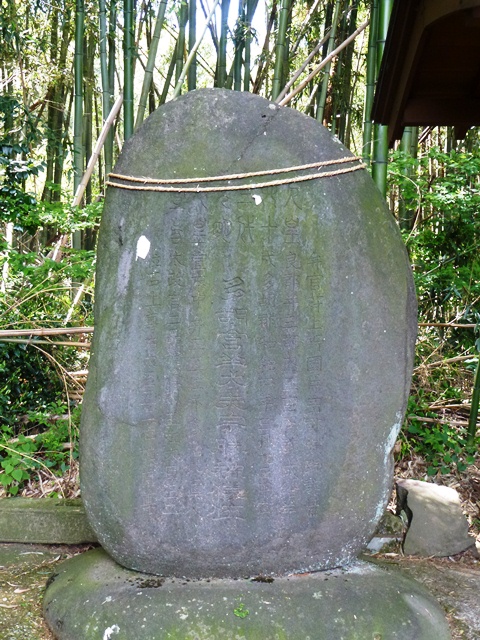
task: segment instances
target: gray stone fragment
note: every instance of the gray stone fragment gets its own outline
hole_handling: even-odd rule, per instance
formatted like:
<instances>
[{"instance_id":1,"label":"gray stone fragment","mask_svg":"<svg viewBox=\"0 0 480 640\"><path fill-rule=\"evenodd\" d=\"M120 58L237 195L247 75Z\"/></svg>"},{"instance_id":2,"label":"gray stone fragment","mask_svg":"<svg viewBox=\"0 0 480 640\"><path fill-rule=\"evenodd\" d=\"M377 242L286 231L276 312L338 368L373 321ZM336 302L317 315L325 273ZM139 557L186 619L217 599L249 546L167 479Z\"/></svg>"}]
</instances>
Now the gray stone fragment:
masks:
<instances>
[{"instance_id":1,"label":"gray stone fragment","mask_svg":"<svg viewBox=\"0 0 480 640\"><path fill-rule=\"evenodd\" d=\"M59 640L186 640L236 640L241 638L252 640L447 640L451 637L442 610L422 586L398 574L390 573L368 563L358 563L344 569L301 576L292 576L268 582L260 578L255 581L219 579L208 581L173 580L129 571L117 565L100 549L68 560L60 567L44 598L44 611L47 622Z\"/></svg>"},{"instance_id":2,"label":"gray stone fragment","mask_svg":"<svg viewBox=\"0 0 480 640\"><path fill-rule=\"evenodd\" d=\"M410 523L404 542L404 552L408 555L433 556L445 556L457 554L475 545L475 539L468 535L468 522L462 511L459 495L455 489L422 481L407 479L397 480L397 511L403 510L407 513Z\"/></svg>"},{"instance_id":3,"label":"gray stone fragment","mask_svg":"<svg viewBox=\"0 0 480 640\"><path fill-rule=\"evenodd\" d=\"M81 499L71 500L48 498L42 499L20 498L8 498L0 500L0 542L13 542L55 544L79 544L89 542L96 542L97 538L89 525Z\"/></svg>"},{"instance_id":4,"label":"gray stone fragment","mask_svg":"<svg viewBox=\"0 0 480 640\"><path fill-rule=\"evenodd\" d=\"M230 577L254 573L275 574L339 566L351 560L367 544L386 505L392 484L392 449L400 426L410 381L416 325L413 283L406 252L393 218L366 169L295 184L221 193L163 193L109 188L99 237L94 340L80 433L82 495L91 524L105 549L124 566L157 574ZM190 178L283 168L353 156L315 120L251 94L221 90L193 91L155 111L126 144L115 171L122 175L162 178ZM293 177L289 172L249 179L244 183ZM344 164L323 168L328 171L349 168Z\"/></svg>"}]
</instances>

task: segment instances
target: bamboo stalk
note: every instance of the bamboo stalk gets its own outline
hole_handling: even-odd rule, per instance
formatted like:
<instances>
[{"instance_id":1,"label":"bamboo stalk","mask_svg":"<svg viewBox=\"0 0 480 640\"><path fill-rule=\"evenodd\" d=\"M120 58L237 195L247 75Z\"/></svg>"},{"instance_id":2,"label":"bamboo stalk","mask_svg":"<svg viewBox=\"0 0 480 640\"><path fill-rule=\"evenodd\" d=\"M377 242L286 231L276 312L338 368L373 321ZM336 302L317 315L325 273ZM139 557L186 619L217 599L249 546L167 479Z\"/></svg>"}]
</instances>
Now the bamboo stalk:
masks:
<instances>
[{"instance_id":1,"label":"bamboo stalk","mask_svg":"<svg viewBox=\"0 0 480 640\"><path fill-rule=\"evenodd\" d=\"M316 117L319 122L323 122L324 112L330 75L331 63L332 57L325 66L325 71L321 86L321 90L318 99L317 113ZM329 39L326 59L328 59L330 53L333 49L335 40L337 27L339 22L341 0L336 0L335 4L334 15L332 21L332 26Z\"/></svg>"},{"instance_id":2,"label":"bamboo stalk","mask_svg":"<svg viewBox=\"0 0 480 640\"><path fill-rule=\"evenodd\" d=\"M428 410L435 411L443 410L447 409L451 410L452 409L470 409L471 407L471 403L457 404L438 404L432 403L434 404L429 405Z\"/></svg>"},{"instance_id":3,"label":"bamboo stalk","mask_svg":"<svg viewBox=\"0 0 480 640\"><path fill-rule=\"evenodd\" d=\"M218 56L219 45L215 22L209 22L209 30L211 34L212 42L214 46L216 52ZM200 5L205 18L206 19L209 14L207 10L206 4L204 0L200 0ZM214 76L215 78L215 73Z\"/></svg>"},{"instance_id":4,"label":"bamboo stalk","mask_svg":"<svg viewBox=\"0 0 480 640\"><path fill-rule=\"evenodd\" d=\"M414 415L408 415L406 419L413 419L418 420L422 422L438 424L443 424L447 423L453 425L460 426L464 426L468 425L468 421L442 419L444 420Z\"/></svg>"},{"instance_id":5,"label":"bamboo stalk","mask_svg":"<svg viewBox=\"0 0 480 640\"><path fill-rule=\"evenodd\" d=\"M186 31L186 26L188 19L188 9L187 0L182 0L177 14L177 18L179 26L179 29L177 41L177 45L175 51L176 56L175 71L175 82L177 83L182 73L184 62ZM194 1L196 0L189 0Z\"/></svg>"},{"instance_id":6,"label":"bamboo stalk","mask_svg":"<svg viewBox=\"0 0 480 640\"><path fill-rule=\"evenodd\" d=\"M227 79L227 47L228 25L228 17L230 2L230 0L221 0L221 25L218 58L217 76L216 83L216 87L224 87Z\"/></svg>"},{"instance_id":7,"label":"bamboo stalk","mask_svg":"<svg viewBox=\"0 0 480 640\"><path fill-rule=\"evenodd\" d=\"M362 155L364 162L370 165L372 152L372 137L373 125L371 117L371 113L374 97L376 78L376 61L377 49L376 45L378 25L378 0L373 0L370 15L370 26L366 67L365 90L364 116L363 129L363 144Z\"/></svg>"},{"instance_id":8,"label":"bamboo stalk","mask_svg":"<svg viewBox=\"0 0 480 640\"><path fill-rule=\"evenodd\" d=\"M423 365L428 368L432 368L440 366L447 364L451 364L464 361L473 359L476 356L468 355L463 356L458 356L442 360L437 361ZM414 372L420 370L422 366L414 368Z\"/></svg>"},{"instance_id":9,"label":"bamboo stalk","mask_svg":"<svg viewBox=\"0 0 480 640\"><path fill-rule=\"evenodd\" d=\"M472 324L452 323L423 323L419 322L417 326L434 327L442 327L465 328L476 328L477 326L476 324Z\"/></svg>"},{"instance_id":10,"label":"bamboo stalk","mask_svg":"<svg viewBox=\"0 0 480 640\"><path fill-rule=\"evenodd\" d=\"M363 49L365 33L363 31L361 40L358 47L356 67L353 78L353 82L351 82L350 91L348 99L349 111L348 119L346 124L345 133L345 138L344 143L347 148L351 148L352 128L354 119L352 116L352 106L354 103L354 97L356 93L356 89L361 73L360 73L363 57Z\"/></svg>"},{"instance_id":11,"label":"bamboo stalk","mask_svg":"<svg viewBox=\"0 0 480 640\"><path fill-rule=\"evenodd\" d=\"M2 270L2 281L0 287L0 292L6 293L10 265L9 258L9 254L13 246L14 226L13 222L5 222L5 233L4 238L6 246L6 250L4 254L5 260Z\"/></svg>"},{"instance_id":12,"label":"bamboo stalk","mask_svg":"<svg viewBox=\"0 0 480 640\"><path fill-rule=\"evenodd\" d=\"M238 13L233 36L234 48L234 58L230 73L228 74L226 88L231 88L232 83L233 81L233 89L239 92L242 88L242 60L245 43L246 29L246 23L247 19L246 12L246 0L239 0L238 5Z\"/></svg>"},{"instance_id":13,"label":"bamboo stalk","mask_svg":"<svg viewBox=\"0 0 480 640\"><path fill-rule=\"evenodd\" d=\"M336 93L337 98L340 106L338 116L338 137L345 146L349 146L347 139L347 133L351 119L353 97L355 92L356 76L352 76L355 47L351 46L348 51L344 50L338 60L338 66L341 72L340 79L341 79L340 88ZM359 0L353 0L350 13L343 16L342 25L343 37L349 36L355 29L357 25L358 11L358 6ZM337 111L334 108L332 116L337 121ZM362 40L364 35L362 31Z\"/></svg>"},{"instance_id":14,"label":"bamboo stalk","mask_svg":"<svg viewBox=\"0 0 480 640\"><path fill-rule=\"evenodd\" d=\"M256 77L253 86L252 93L259 93L260 89L267 74L270 61L270 52L269 47L270 39L270 35L275 21L277 9L277 0L273 0L266 31L264 42L258 64Z\"/></svg>"},{"instance_id":15,"label":"bamboo stalk","mask_svg":"<svg viewBox=\"0 0 480 640\"><path fill-rule=\"evenodd\" d=\"M314 77L329 63L337 56L339 52L349 45L366 27L370 21L366 20L361 26L357 28L355 32L325 58L297 87L296 89L286 96L277 104L283 106L289 103L294 96L301 92Z\"/></svg>"},{"instance_id":16,"label":"bamboo stalk","mask_svg":"<svg viewBox=\"0 0 480 640\"><path fill-rule=\"evenodd\" d=\"M258 0L247 0L247 8L245 30L244 53L244 67L243 90L248 92L250 90L251 70L250 66L251 64L251 53L252 31L252 20L258 4Z\"/></svg>"},{"instance_id":17,"label":"bamboo stalk","mask_svg":"<svg viewBox=\"0 0 480 640\"><path fill-rule=\"evenodd\" d=\"M34 343L36 345L41 344L57 346L68 346L80 348L90 349L90 343L77 342L71 341L66 341L38 340L29 339L13 338L0 338L0 342L7 343L11 343L30 344Z\"/></svg>"},{"instance_id":18,"label":"bamboo stalk","mask_svg":"<svg viewBox=\"0 0 480 640\"><path fill-rule=\"evenodd\" d=\"M155 63L161 31L163 25L167 1L168 0L161 0L158 10L153 34L149 49L147 63L145 69L141 93L135 125L136 130L143 121L144 118L148 95L152 84L153 75L153 71Z\"/></svg>"},{"instance_id":19,"label":"bamboo stalk","mask_svg":"<svg viewBox=\"0 0 480 640\"><path fill-rule=\"evenodd\" d=\"M279 22L276 45L275 48L275 56L274 73L272 87L272 100L276 101L277 98L281 90L284 64L286 47L287 47L287 35L288 19L290 11L290 0L282 0L279 15Z\"/></svg>"},{"instance_id":20,"label":"bamboo stalk","mask_svg":"<svg viewBox=\"0 0 480 640\"><path fill-rule=\"evenodd\" d=\"M176 64L176 51L178 47L178 39L177 39L170 61L165 80L161 96L159 102L159 106L165 103L167 98Z\"/></svg>"},{"instance_id":21,"label":"bamboo stalk","mask_svg":"<svg viewBox=\"0 0 480 640\"><path fill-rule=\"evenodd\" d=\"M372 176L380 191L384 197L386 197L387 183L388 143L388 125L375 124L374 133L373 149L374 155L372 165ZM384 51L391 11L393 4L393 0L380 0L378 32L377 49L377 76L379 70Z\"/></svg>"},{"instance_id":22,"label":"bamboo stalk","mask_svg":"<svg viewBox=\"0 0 480 640\"><path fill-rule=\"evenodd\" d=\"M78 206L81 202L85 189L91 177L96 162L100 154L103 145L121 107L124 95L120 94L104 124L102 130L93 150L86 170L75 193L72 203L72 207ZM61 258L61 250L68 243L69 234L65 234L60 237L56 244L51 257L53 261L59 262Z\"/></svg>"},{"instance_id":23,"label":"bamboo stalk","mask_svg":"<svg viewBox=\"0 0 480 640\"><path fill-rule=\"evenodd\" d=\"M83 326L85 327L74 327L52 328L29 329L13 330L0 330L0 338L8 337L27 336L38 336L59 335L93 333L94 327Z\"/></svg>"},{"instance_id":24,"label":"bamboo stalk","mask_svg":"<svg viewBox=\"0 0 480 640\"><path fill-rule=\"evenodd\" d=\"M80 183L83 172L84 165L83 122L83 79L84 57L84 25L85 15L84 0L76 0L75 31L74 75L74 133L73 150L74 156L73 160L74 170L73 183L75 192ZM81 231L73 231L72 238L72 248L81 249Z\"/></svg>"},{"instance_id":25,"label":"bamboo stalk","mask_svg":"<svg viewBox=\"0 0 480 640\"><path fill-rule=\"evenodd\" d=\"M275 102L280 103L280 102L301 74L303 73L320 49L328 40L330 31L327 32L327 33L319 42L300 66L289 81L287 82L282 90L276 98Z\"/></svg>"},{"instance_id":26,"label":"bamboo stalk","mask_svg":"<svg viewBox=\"0 0 480 640\"><path fill-rule=\"evenodd\" d=\"M214 15L216 8L221 0L215 0L209 15L206 21L203 29L195 44L190 52L188 57L183 67L182 72L178 80L174 90L173 98L180 96L181 89L190 65L195 56L196 52L200 45L211 21Z\"/></svg>"},{"instance_id":27,"label":"bamboo stalk","mask_svg":"<svg viewBox=\"0 0 480 640\"><path fill-rule=\"evenodd\" d=\"M81 300L84 296L87 288L91 283L93 279L93 275L82 283L77 292L65 318L64 324L68 324L70 321L76 306L80 303Z\"/></svg>"},{"instance_id":28,"label":"bamboo stalk","mask_svg":"<svg viewBox=\"0 0 480 640\"><path fill-rule=\"evenodd\" d=\"M109 15L109 28L107 36L108 44L108 84L110 92L110 109L113 105L113 96L115 92L116 43L115 32L116 18L117 14L116 5L116 0L110 0ZM110 129L105 142L105 174L110 173L113 167L113 155L115 134L114 129Z\"/></svg>"},{"instance_id":29,"label":"bamboo stalk","mask_svg":"<svg viewBox=\"0 0 480 640\"><path fill-rule=\"evenodd\" d=\"M188 45L189 54L194 46L197 38L196 34L197 24L196 14L197 12L197 5L196 0L190 0L188 10L189 10L188 21L189 30ZM197 80L197 60L195 55L188 69L187 86L188 91L196 90Z\"/></svg>"},{"instance_id":30,"label":"bamboo stalk","mask_svg":"<svg viewBox=\"0 0 480 640\"><path fill-rule=\"evenodd\" d=\"M134 55L135 45L134 22L134 8L135 0L124 0L124 140L128 140L134 132Z\"/></svg>"},{"instance_id":31,"label":"bamboo stalk","mask_svg":"<svg viewBox=\"0 0 480 640\"><path fill-rule=\"evenodd\" d=\"M76 188L80 182L83 171L83 145L82 141L83 135L83 65L84 51L83 47L84 27L84 0L76 0L75 40L74 67L74 187Z\"/></svg>"},{"instance_id":32,"label":"bamboo stalk","mask_svg":"<svg viewBox=\"0 0 480 640\"><path fill-rule=\"evenodd\" d=\"M298 48L305 33L308 24L312 16L315 12L321 0L314 0L314 1L309 10L299 29L298 35L296 40L294 44L291 49L291 55L294 56Z\"/></svg>"},{"instance_id":33,"label":"bamboo stalk","mask_svg":"<svg viewBox=\"0 0 480 640\"><path fill-rule=\"evenodd\" d=\"M111 98L112 92L109 84L107 50L107 30L106 7L106 0L99 0L99 37L100 66L101 72L102 96L102 111L103 121L105 122L106 116L109 112L111 107ZM111 169L106 172L107 176Z\"/></svg>"},{"instance_id":34,"label":"bamboo stalk","mask_svg":"<svg viewBox=\"0 0 480 640\"><path fill-rule=\"evenodd\" d=\"M102 130L93 150L87 166L86 170L76 191L72 204L73 207L78 206L82 200L83 194L93 172L94 167L99 157L102 148L108 133L121 107L123 99L123 95L121 93L104 123Z\"/></svg>"},{"instance_id":35,"label":"bamboo stalk","mask_svg":"<svg viewBox=\"0 0 480 640\"><path fill-rule=\"evenodd\" d=\"M474 443L476 434L479 409L480 395L480 360L478 361L476 371L471 403L471 409L468 423L467 434L467 446L472 446Z\"/></svg>"}]
</instances>

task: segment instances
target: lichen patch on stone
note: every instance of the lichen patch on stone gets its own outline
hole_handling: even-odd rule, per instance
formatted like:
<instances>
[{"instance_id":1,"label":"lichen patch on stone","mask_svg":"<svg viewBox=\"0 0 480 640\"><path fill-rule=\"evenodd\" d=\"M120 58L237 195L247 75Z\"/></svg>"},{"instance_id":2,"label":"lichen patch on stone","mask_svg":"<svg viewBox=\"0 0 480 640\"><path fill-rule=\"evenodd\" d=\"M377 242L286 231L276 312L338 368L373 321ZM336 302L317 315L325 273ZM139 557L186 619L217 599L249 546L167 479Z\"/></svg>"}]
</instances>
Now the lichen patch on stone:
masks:
<instances>
[{"instance_id":1,"label":"lichen patch on stone","mask_svg":"<svg viewBox=\"0 0 480 640\"><path fill-rule=\"evenodd\" d=\"M103 640L110 640L114 634L118 634L120 630L119 626L115 624L114 625L105 629L103 636Z\"/></svg>"},{"instance_id":2,"label":"lichen patch on stone","mask_svg":"<svg viewBox=\"0 0 480 640\"><path fill-rule=\"evenodd\" d=\"M148 255L150 248L151 242L145 237L147 236L141 235L137 242L136 255L136 261L138 258L145 259Z\"/></svg>"}]
</instances>

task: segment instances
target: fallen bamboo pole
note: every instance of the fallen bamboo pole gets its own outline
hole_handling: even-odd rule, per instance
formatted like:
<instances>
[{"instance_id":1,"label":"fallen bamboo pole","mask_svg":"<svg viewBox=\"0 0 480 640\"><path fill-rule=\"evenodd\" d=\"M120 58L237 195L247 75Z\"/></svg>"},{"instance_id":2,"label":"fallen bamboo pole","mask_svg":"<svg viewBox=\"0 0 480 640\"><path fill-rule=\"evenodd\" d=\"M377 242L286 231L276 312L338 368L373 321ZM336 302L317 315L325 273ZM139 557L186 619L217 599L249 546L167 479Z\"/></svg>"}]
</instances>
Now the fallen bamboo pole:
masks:
<instances>
[{"instance_id":1,"label":"fallen bamboo pole","mask_svg":"<svg viewBox=\"0 0 480 640\"><path fill-rule=\"evenodd\" d=\"M27 336L41 336L58 335L75 334L92 333L95 327L69 327L67 328L45 328L33 329L11 330L0 330L0 338L5 337L5 338Z\"/></svg>"},{"instance_id":2,"label":"fallen bamboo pole","mask_svg":"<svg viewBox=\"0 0 480 640\"><path fill-rule=\"evenodd\" d=\"M84 192L93 172L94 167L98 159L109 130L113 124L120 109L123 101L123 94L120 94L110 112L104 123L102 130L93 150L85 172L77 189L72 202L72 207L79 206L83 197ZM67 244L71 234L64 234L58 240L52 253L51 259L57 262L61 261L62 250Z\"/></svg>"},{"instance_id":3,"label":"fallen bamboo pole","mask_svg":"<svg viewBox=\"0 0 480 640\"><path fill-rule=\"evenodd\" d=\"M34 344L35 345L42 344L60 346L66 346L89 349L90 347L90 342L59 341L51 340L47 340L28 338L0 338L0 342L5 343Z\"/></svg>"},{"instance_id":4,"label":"fallen bamboo pole","mask_svg":"<svg viewBox=\"0 0 480 640\"><path fill-rule=\"evenodd\" d=\"M294 96L301 92L305 88L315 75L316 75L341 52L345 48L368 26L370 20L367 20L341 44L333 51L305 78L298 86L282 99L276 101L280 106L284 106L290 102Z\"/></svg>"},{"instance_id":5,"label":"fallen bamboo pole","mask_svg":"<svg viewBox=\"0 0 480 640\"><path fill-rule=\"evenodd\" d=\"M474 328L478 325L474 324L451 323L418 323L418 326L429 327L443 327L464 328Z\"/></svg>"},{"instance_id":6,"label":"fallen bamboo pole","mask_svg":"<svg viewBox=\"0 0 480 640\"><path fill-rule=\"evenodd\" d=\"M51 335L74 334L91 333L95 330L93 326L87 327L50 328L12 330L0 330L0 337L18 337L26 335L41 336ZM461 328L474 328L478 325L472 324L437 323L418 323L418 326L435 326ZM461 356L462 358L466 359L473 356ZM437 364L448 362L450 361L442 361Z\"/></svg>"},{"instance_id":7,"label":"fallen bamboo pole","mask_svg":"<svg viewBox=\"0 0 480 640\"><path fill-rule=\"evenodd\" d=\"M447 423L452 425L461 426L468 426L468 421L453 420L436 418L437 419L420 416L413 415L409 415L406 419L413 419L417 420L421 422L441 424L445 424Z\"/></svg>"},{"instance_id":8,"label":"fallen bamboo pole","mask_svg":"<svg viewBox=\"0 0 480 640\"><path fill-rule=\"evenodd\" d=\"M468 360L474 360L478 356L472 355L465 355L463 356L458 356L442 360L437 361L416 367L413 371L419 371L424 367L428 368L432 368L440 366Z\"/></svg>"}]
</instances>

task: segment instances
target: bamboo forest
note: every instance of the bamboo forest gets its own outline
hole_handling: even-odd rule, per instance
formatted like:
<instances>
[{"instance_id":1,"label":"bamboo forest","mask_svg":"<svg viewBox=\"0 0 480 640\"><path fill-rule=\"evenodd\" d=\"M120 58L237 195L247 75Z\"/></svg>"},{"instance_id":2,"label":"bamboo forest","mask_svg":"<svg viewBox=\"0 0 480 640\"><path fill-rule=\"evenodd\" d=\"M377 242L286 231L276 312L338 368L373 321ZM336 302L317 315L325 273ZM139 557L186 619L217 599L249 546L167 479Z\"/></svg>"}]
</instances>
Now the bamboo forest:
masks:
<instances>
[{"instance_id":1,"label":"bamboo forest","mask_svg":"<svg viewBox=\"0 0 480 640\"><path fill-rule=\"evenodd\" d=\"M95 249L107 179L124 144L154 109L190 91L211 86L256 94L318 120L368 166L402 233L414 273L419 309L419 326L413 382L405 422L394 452L398 474L462 487L471 526L480 529L479 433L478 429L480 322L480 129L470 127L464 139L457 140L452 127L408 127L395 147L389 150L383 126L371 121L371 111L393 0L216 0L0 0L0 225L0 495L78 497L78 431L94 321Z\"/></svg>"}]
</instances>

